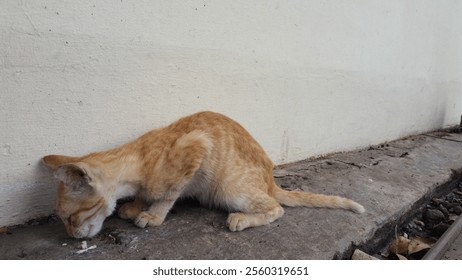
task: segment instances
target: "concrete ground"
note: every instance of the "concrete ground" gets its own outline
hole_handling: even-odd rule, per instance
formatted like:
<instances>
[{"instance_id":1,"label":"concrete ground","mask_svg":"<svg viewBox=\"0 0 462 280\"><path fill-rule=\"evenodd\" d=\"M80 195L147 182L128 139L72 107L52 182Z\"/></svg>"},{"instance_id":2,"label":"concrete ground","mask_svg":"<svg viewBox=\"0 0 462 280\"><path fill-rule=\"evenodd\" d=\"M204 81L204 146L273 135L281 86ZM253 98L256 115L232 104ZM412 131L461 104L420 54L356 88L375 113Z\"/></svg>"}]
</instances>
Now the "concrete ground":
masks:
<instances>
[{"instance_id":1,"label":"concrete ground","mask_svg":"<svg viewBox=\"0 0 462 280\"><path fill-rule=\"evenodd\" d=\"M137 228L131 222L112 217L107 220L101 233L87 242L89 247L96 244L96 248L81 254L77 253L81 241L68 237L61 222L52 217L33 222L28 225L10 228L8 232L0 234L0 259L329 259L348 258L356 247L365 249L378 245L384 238L393 234L396 223L404 219L423 201L442 188L448 188L455 180L460 180L462 168L462 134L434 133L430 135L421 135L353 152L334 154L320 159L303 161L279 167L274 173L279 184L286 189L307 191L344 196L359 202L366 208L366 212L360 215L344 210L305 208L285 208L286 212L282 218L269 225L234 233L226 228L227 213L216 209L208 209L190 201L178 203L161 226L144 229Z\"/></svg>"},{"instance_id":2,"label":"concrete ground","mask_svg":"<svg viewBox=\"0 0 462 280\"><path fill-rule=\"evenodd\" d=\"M445 253L442 258L444 260L462 260L462 233L459 234L459 235Z\"/></svg>"}]
</instances>

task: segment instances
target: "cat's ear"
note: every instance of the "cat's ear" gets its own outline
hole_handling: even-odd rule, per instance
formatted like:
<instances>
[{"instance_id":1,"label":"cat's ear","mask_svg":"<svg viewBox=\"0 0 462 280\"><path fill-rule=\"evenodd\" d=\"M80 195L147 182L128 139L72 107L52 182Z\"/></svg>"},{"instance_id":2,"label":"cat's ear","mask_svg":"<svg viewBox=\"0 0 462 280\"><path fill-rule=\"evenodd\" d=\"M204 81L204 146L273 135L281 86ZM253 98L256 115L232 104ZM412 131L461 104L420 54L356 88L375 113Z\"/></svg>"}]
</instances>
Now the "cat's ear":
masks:
<instances>
[{"instance_id":1,"label":"cat's ear","mask_svg":"<svg viewBox=\"0 0 462 280\"><path fill-rule=\"evenodd\" d=\"M77 157L66 156L62 155L48 155L42 158L42 162L53 169L53 170L57 170L58 168L64 164L66 164L79 161Z\"/></svg>"},{"instance_id":2,"label":"cat's ear","mask_svg":"<svg viewBox=\"0 0 462 280\"><path fill-rule=\"evenodd\" d=\"M93 180L90 166L85 163L81 162L75 163L69 163L61 165L55 172L55 177L64 183L69 188L74 191L86 191L92 189L91 183Z\"/></svg>"}]
</instances>

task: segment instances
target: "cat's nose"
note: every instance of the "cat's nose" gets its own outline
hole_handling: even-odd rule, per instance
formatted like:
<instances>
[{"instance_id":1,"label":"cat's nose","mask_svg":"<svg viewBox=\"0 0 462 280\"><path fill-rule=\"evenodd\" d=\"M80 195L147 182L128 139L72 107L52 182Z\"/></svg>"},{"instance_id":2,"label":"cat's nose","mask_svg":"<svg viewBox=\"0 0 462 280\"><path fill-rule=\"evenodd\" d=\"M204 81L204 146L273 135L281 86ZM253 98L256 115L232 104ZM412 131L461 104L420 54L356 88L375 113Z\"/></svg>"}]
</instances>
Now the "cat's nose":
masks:
<instances>
[{"instance_id":1,"label":"cat's nose","mask_svg":"<svg viewBox=\"0 0 462 280\"><path fill-rule=\"evenodd\" d=\"M78 239L87 237L85 233L80 229L76 229L71 233L70 234L71 236Z\"/></svg>"}]
</instances>

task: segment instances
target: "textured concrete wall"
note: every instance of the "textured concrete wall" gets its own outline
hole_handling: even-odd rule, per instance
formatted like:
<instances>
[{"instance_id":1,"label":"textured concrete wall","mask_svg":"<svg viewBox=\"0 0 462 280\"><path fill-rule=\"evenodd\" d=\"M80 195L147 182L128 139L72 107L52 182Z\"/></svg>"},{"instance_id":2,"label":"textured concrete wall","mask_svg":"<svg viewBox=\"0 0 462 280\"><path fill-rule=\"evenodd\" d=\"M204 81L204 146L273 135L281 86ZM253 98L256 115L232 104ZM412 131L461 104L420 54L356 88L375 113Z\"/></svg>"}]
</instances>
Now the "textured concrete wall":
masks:
<instances>
[{"instance_id":1,"label":"textured concrete wall","mask_svg":"<svg viewBox=\"0 0 462 280\"><path fill-rule=\"evenodd\" d=\"M0 226L20 223L52 212L55 189L48 170L37 163L41 156L51 153L80 154L111 147L127 141L154 127L166 124L184 115L202 110L212 110L226 114L242 123L263 146L277 164L330 152L349 150L457 123L462 109L462 1L369 1L273 1L154 1L126 0L76 1L48 0L36 1L0 0Z\"/></svg>"}]
</instances>

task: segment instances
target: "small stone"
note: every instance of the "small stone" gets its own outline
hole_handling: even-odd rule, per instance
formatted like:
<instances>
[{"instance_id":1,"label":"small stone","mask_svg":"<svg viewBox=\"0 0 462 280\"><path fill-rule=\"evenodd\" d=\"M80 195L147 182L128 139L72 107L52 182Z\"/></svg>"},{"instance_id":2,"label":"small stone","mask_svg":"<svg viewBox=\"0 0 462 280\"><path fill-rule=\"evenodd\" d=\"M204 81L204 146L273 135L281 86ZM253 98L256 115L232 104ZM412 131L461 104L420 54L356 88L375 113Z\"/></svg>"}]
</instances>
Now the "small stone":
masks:
<instances>
[{"instance_id":1,"label":"small stone","mask_svg":"<svg viewBox=\"0 0 462 280\"><path fill-rule=\"evenodd\" d=\"M444 221L445 220L445 216L443 212L437 209L428 209L428 208L424 210L423 215L423 222L425 223L426 227L431 229L432 228L436 225Z\"/></svg>"},{"instance_id":2,"label":"small stone","mask_svg":"<svg viewBox=\"0 0 462 280\"><path fill-rule=\"evenodd\" d=\"M127 246L133 239L129 234L123 233L121 233L116 236L115 244L123 245Z\"/></svg>"},{"instance_id":3,"label":"small stone","mask_svg":"<svg viewBox=\"0 0 462 280\"><path fill-rule=\"evenodd\" d=\"M442 199L438 198L433 198L432 201L436 206L440 205L443 201Z\"/></svg>"},{"instance_id":4,"label":"small stone","mask_svg":"<svg viewBox=\"0 0 462 280\"><path fill-rule=\"evenodd\" d=\"M451 210L452 209L457 206L459 206L459 203L454 203L454 202L452 203L447 203L444 205L450 212Z\"/></svg>"},{"instance_id":5,"label":"small stone","mask_svg":"<svg viewBox=\"0 0 462 280\"><path fill-rule=\"evenodd\" d=\"M445 199L447 200L445 201L452 202L453 202L456 197L455 196L453 193L448 193L450 194L446 195Z\"/></svg>"},{"instance_id":6,"label":"small stone","mask_svg":"<svg viewBox=\"0 0 462 280\"><path fill-rule=\"evenodd\" d=\"M414 223L419 226L424 227L425 225L425 223L423 221L419 220L415 220Z\"/></svg>"},{"instance_id":7,"label":"small stone","mask_svg":"<svg viewBox=\"0 0 462 280\"><path fill-rule=\"evenodd\" d=\"M424 222L425 220L429 220L436 221L442 220L446 217L445 216L443 212L437 209L425 209L423 213Z\"/></svg>"},{"instance_id":8,"label":"small stone","mask_svg":"<svg viewBox=\"0 0 462 280\"><path fill-rule=\"evenodd\" d=\"M456 205L453 209L453 213L457 215L458 215L462 214L462 206L458 205L457 207Z\"/></svg>"},{"instance_id":9,"label":"small stone","mask_svg":"<svg viewBox=\"0 0 462 280\"><path fill-rule=\"evenodd\" d=\"M449 214L449 211L446 207L441 204L438 206L438 209L445 214L444 215L446 218Z\"/></svg>"},{"instance_id":10,"label":"small stone","mask_svg":"<svg viewBox=\"0 0 462 280\"><path fill-rule=\"evenodd\" d=\"M449 227L449 224L443 223L439 223L441 224L436 225L433 229L434 232L439 236L443 234Z\"/></svg>"},{"instance_id":11,"label":"small stone","mask_svg":"<svg viewBox=\"0 0 462 280\"><path fill-rule=\"evenodd\" d=\"M27 255L23 249L21 252L16 255L20 258L25 258Z\"/></svg>"},{"instance_id":12,"label":"small stone","mask_svg":"<svg viewBox=\"0 0 462 280\"><path fill-rule=\"evenodd\" d=\"M452 214L450 215L449 216L448 220L449 222L453 222L459 217L456 215Z\"/></svg>"}]
</instances>

